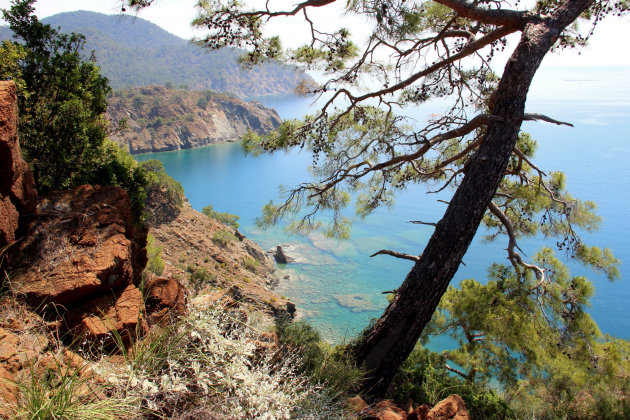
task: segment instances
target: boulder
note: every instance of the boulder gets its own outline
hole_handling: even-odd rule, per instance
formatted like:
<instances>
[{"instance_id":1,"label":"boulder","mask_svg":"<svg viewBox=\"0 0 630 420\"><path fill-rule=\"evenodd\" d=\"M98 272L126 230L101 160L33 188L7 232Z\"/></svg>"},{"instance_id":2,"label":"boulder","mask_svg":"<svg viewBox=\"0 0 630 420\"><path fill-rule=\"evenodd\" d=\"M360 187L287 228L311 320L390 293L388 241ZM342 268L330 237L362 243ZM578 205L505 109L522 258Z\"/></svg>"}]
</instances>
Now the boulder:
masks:
<instances>
[{"instance_id":1,"label":"boulder","mask_svg":"<svg viewBox=\"0 0 630 420\"><path fill-rule=\"evenodd\" d=\"M145 302L147 314L147 318L149 325L165 325L186 315L187 311L187 293L185 288L175 279L156 278L148 281L145 285Z\"/></svg>"},{"instance_id":2,"label":"boulder","mask_svg":"<svg viewBox=\"0 0 630 420\"><path fill-rule=\"evenodd\" d=\"M407 414L392 402L388 400L383 400L372 406L365 408L359 413L362 419L368 420L403 420L407 418Z\"/></svg>"},{"instance_id":3,"label":"boulder","mask_svg":"<svg viewBox=\"0 0 630 420\"><path fill-rule=\"evenodd\" d=\"M445 399L439 402L432 408L430 410L425 406L418 407L415 411L408 416L408 420L470 420L465 404L461 397L452 393Z\"/></svg>"},{"instance_id":4,"label":"boulder","mask_svg":"<svg viewBox=\"0 0 630 420\"><path fill-rule=\"evenodd\" d=\"M84 185L73 189L51 193L42 199L38 207L38 213L25 237L14 249L11 260L12 270L12 286L14 291L25 296L31 305L38 306L48 303L70 306L102 293L108 293L113 289L120 289L139 281L142 270L146 262L146 252L143 247L146 242L146 232L137 232L133 226L128 195L122 188L110 186L105 187Z\"/></svg>"},{"instance_id":5,"label":"boulder","mask_svg":"<svg viewBox=\"0 0 630 420\"><path fill-rule=\"evenodd\" d=\"M274 257L278 264L286 264L289 262L287 257L284 252L282 246L278 245L275 252Z\"/></svg>"},{"instance_id":6,"label":"boulder","mask_svg":"<svg viewBox=\"0 0 630 420\"><path fill-rule=\"evenodd\" d=\"M18 116L16 90L13 81L0 81L0 249L14 242L17 237L21 236L28 222L28 217L34 213L37 205L37 192L35 188L34 177L28 165L22 157L18 139Z\"/></svg>"}]
</instances>

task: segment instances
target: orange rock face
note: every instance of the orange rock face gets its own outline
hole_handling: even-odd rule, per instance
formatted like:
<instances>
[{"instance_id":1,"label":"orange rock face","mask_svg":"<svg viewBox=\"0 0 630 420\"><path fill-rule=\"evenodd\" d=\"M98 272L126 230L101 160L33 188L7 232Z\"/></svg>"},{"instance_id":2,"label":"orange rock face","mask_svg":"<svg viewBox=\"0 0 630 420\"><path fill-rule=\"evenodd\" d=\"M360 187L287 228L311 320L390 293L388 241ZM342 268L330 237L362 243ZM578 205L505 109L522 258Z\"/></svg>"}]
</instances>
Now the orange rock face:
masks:
<instances>
[{"instance_id":1,"label":"orange rock face","mask_svg":"<svg viewBox=\"0 0 630 420\"><path fill-rule=\"evenodd\" d=\"M41 200L38 215L25 238L19 244L15 252L19 255L13 266L12 285L17 293L25 295L30 303L35 306L48 303L67 305L80 301L90 296L126 286L134 281L132 246L133 230L127 192L117 187L94 187L85 185L71 190L55 192Z\"/></svg>"},{"instance_id":2,"label":"orange rock face","mask_svg":"<svg viewBox=\"0 0 630 420\"><path fill-rule=\"evenodd\" d=\"M117 331L127 341L136 334L144 334L147 328L144 316L144 303L140 292L137 288L146 259L146 232L139 230L133 225L128 195L120 187L83 185L74 189L54 192L41 199L37 215L31 223L25 237L12 249L10 262L12 290L25 297L28 303L44 312L54 304L58 314L65 316L65 327L83 337L96 340L110 339L112 331Z\"/></svg>"},{"instance_id":3,"label":"orange rock face","mask_svg":"<svg viewBox=\"0 0 630 420\"><path fill-rule=\"evenodd\" d=\"M469 420L470 418L464 402L460 396L452 394L445 399L436 404L433 408L429 409L425 406L420 407L407 418L410 420Z\"/></svg>"},{"instance_id":4,"label":"orange rock face","mask_svg":"<svg viewBox=\"0 0 630 420\"><path fill-rule=\"evenodd\" d=\"M20 236L26 224L28 216L34 213L37 205L37 192L35 188L33 175L27 163L23 160L18 140L17 107L17 102L15 86L12 81L0 81L0 249L16 240L16 235Z\"/></svg>"},{"instance_id":5,"label":"orange rock face","mask_svg":"<svg viewBox=\"0 0 630 420\"><path fill-rule=\"evenodd\" d=\"M126 344L134 337L144 335L148 329L144 316L144 305L140 290L132 283L123 289L109 294L104 294L85 303L69 311L66 316L67 325L76 336L84 337L92 342L102 342L105 346L114 344L112 332L116 332Z\"/></svg>"},{"instance_id":6,"label":"orange rock face","mask_svg":"<svg viewBox=\"0 0 630 420\"><path fill-rule=\"evenodd\" d=\"M147 317L150 325L166 325L170 322L182 317L187 313L187 293L185 288L175 279L156 278L148 281L145 286Z\"/></svg>"}]
</instances>

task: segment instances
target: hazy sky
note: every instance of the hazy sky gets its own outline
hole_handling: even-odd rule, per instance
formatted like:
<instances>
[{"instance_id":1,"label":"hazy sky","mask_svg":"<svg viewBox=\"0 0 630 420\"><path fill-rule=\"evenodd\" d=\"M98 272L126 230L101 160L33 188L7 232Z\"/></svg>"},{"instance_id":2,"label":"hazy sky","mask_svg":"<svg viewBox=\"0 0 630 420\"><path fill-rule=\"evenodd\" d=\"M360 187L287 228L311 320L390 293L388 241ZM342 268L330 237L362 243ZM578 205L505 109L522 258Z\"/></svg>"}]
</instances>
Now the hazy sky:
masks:
<instances>
[{"instance_id":1,"label":"hazy sky","mask_svg":"<svg viewBox=\"0 0 630 420\"><path fill-rule=\"evenodd\" d=\"M630 36L630 16L623 19L617 18L609 18L598 25L595 35L591 38L590 45L580 51L565 51L560 54L549 55L543 64L547 66L630 66L630 56L627 52L627 47L621 47ZM196 14L194 6L197 0L157 0L155 5L140 12L138 16L157 24L166 30L183 38L191 38L193 34L190 23ZM88 10L111 14L118 13L120 9L120 0L40 0L35 4L37 16L41 18L62 12L78 10ZM367 25L362 25L360 19L348 21L342 17L342 10L331 13L329 6L313 12L313 17L316 22L327 22L331 25L341 22L354 33L360 32ZM302 40L307 31L296 22L285 21L270 28L271 32L281 35L285 44L291 41L296 42ZM10 6L10 0L0 0L0 8L6 8ZM298 1L284 2L290 6ZM340 8L344 5L344 1L339 1ZM320 13L319 19L316 12Z\"/></svg>"}]
</instances>

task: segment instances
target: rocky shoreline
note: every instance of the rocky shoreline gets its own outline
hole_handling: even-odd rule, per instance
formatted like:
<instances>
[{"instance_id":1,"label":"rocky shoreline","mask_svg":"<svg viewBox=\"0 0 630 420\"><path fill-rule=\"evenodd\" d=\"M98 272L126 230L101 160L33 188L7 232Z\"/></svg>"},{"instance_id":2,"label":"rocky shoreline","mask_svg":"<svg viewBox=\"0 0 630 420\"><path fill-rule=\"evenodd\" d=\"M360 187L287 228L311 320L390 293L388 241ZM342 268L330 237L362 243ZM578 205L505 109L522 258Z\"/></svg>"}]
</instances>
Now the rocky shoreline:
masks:
<instances>
[{"instance_id":1,"label":"rocky shoreline","mask_svg":"<svg viewBox=\"0 0 630 420\"><path fill-rule=\"evenodd\" d=\"M196 148L219 143L239 141L248 130L261 134L267 133L279 126L282 121L275 110L265 107L257 101L246 102L237 98L208 91L191 91L172 89L161 86L149 86L116 92L110 97L107 115L113 126L117 126L122 122L127 127L109 137L133 154L169 151Z\"/></svg>"}]
</instances>

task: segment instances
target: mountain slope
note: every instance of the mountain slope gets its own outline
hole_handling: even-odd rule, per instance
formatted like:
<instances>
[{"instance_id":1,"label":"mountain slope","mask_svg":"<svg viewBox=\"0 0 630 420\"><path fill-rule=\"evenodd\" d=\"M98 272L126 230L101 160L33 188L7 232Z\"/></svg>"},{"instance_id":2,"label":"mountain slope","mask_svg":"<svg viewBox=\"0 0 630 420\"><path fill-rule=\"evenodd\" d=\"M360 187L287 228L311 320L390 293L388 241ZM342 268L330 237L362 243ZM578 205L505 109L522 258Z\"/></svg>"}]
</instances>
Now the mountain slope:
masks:
<instances>
[{"instance_id":1,"label":"mountain slope","mask_svg":"<svg viewBox=\"0 0 630 420\"><path fill-rule=\"evenodd\" d=\"M236 98L208 91L189 91L170 89L160 86L148 86L115 92L109 99L108 116L116 126L121 119L126 121L127 129L109 137L133 153L156 152L191 148L229 141L237 141L249 130L262 134L270 131L279 125L281 121L275 110L266 108L256 101L246 102Z\"/></svg>"},{"instance_id":2,"label":"mountain slope","mask_svg":"<svg viewBox=\"0 0 630 420\"><path fill-rule=\"evenodd\" d=\"M292 67L277 63L267 63L250 70L242 70L236 60L240 54L238 50L226 49L211 51L192 44L183 39L169 33L152 23L143 19L122 15L108 15L92 12L79 11L58 14L41 20L54 27L60 27L62 31L82 33L86 38L85 54L89 55L93 50L98 64L114 89L155 85L171 84L197 90L209 89L220 92L228 92L242 98L275 94L292 93L300 81L304 79L311 81L310 77ZM8 40L10 32L5 28L0 28L0 37Z\"/></svg>"}]
</instances>

